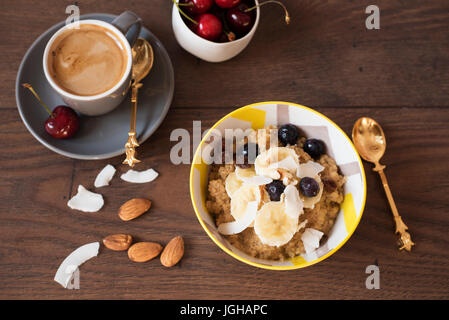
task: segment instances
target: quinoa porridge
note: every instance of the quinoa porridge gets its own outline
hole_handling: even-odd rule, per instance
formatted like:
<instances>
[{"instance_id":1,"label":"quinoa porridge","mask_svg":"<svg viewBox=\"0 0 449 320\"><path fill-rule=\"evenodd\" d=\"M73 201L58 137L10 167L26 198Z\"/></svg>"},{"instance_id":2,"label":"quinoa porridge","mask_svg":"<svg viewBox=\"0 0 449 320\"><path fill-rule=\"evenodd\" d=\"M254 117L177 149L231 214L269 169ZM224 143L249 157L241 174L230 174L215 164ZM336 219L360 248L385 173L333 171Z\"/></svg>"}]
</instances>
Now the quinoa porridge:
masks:
<instances>
[{"instance_id":1,"label":"quinoa porridge","mask_svg":"<svg viewBox=\"0 0 449 320\"><path fill-rule=\"evenodd\" d=\"M244 152L244 162L240 164L211 164L207 193L206 207L213 217L220 233L234 246L253 257L270 260L284 260L306 253L313 252L326 237L332 228L344 198L343 187L345 180L333 158L326 154L324 142L314 139L306 139L295 126L289 124L279 127L268 127L262 130L252 131L244 141L244 147L236 152ZM247 156L250 144L255 144L256 156L254 160ZM275 132L279 141L270 141L270 132Z\"/></svg>"}]
</instances>

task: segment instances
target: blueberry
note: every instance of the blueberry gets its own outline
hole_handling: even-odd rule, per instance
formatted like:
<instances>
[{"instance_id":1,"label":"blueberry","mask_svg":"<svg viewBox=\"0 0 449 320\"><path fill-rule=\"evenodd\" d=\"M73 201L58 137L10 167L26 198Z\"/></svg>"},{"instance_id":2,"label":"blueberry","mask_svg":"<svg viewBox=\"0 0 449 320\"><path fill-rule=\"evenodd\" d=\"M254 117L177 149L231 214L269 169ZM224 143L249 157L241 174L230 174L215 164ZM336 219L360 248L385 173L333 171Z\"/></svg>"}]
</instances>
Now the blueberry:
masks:
<instances>
[{"instance_id":1,"label":"blueberry","mask_svg":"<svg viewBox=\"0 0 449 320\"><path fill-rule=\"evenodd\" d=\"M285 187L282 181L280 180L275 180L269 184L266 185L265 188L267 191L270 197L270 200L273 201L280 201L281 194L284 192Z\"/></svg>"},{"instance_id":2,"label":"blueberry","mask_svg":"<svg viewBox=\"0 0 449 320\"><path fill-rule=\"evenodd\" d=\"M300 184L300 189L303 195L307 197L313 197L317 195L320 189L319 185L315 179L309 177L305 177L301 179Z\"/></svg>"},{"instance_id":3,"label":"blueberry","mask_svg":"<svg viewBox=\"0 0 449 320\"><path fill-rule=\"evenodd\" d=\"M251 164L254 164L256 158L259 152L258 146L257 144L249 143L245 143L242 148L241 146L239 153L244 156L243 157L243 163L237 163L236 165L242 168L247 168L251 167ZM237 157L237 160L242 160ZM254 152L255 149L255 154Z\"/></svg>"},{"instance_id":4,"label":"blueberry","mask_svg":"<svg viewBox=\"0 0 449 320\"><path fill-rule=\"evenodd\" d=\"M285 146L286 145L295 145L299 137L299 132L296 126L295 126L291 124L287 124L280 127L278 133L278 138L281 143Z\"/></svg>"},{"instance_id":5,"label":"blueberry","mask_svg":"<svg viewBox=\"0 0 449 320\"><path fill-rule=\"evenodd\" d=\"M324 143L320 140L316 139L308 139L304 144L303 149L305 152L309 154L312 158L317 159L323 154L325 153L325 147Z\"/></svg>"},{"instance_id":6,"label":"blueberry","mask_svg":"<svg viewBox=\"0 0 449 320\"><path fill-rule=\"evenodd\" d=\"M243 146L242 153L244 157L249 159L253 164L255 160L259 152L258 145L256 144L251 143L251 146L250 145L249 143L247 143ZM255 150L255 154L251 154L249 153L254 153ZM251 151L250 149L251 148Z\"/></svg>"}]
</instances>

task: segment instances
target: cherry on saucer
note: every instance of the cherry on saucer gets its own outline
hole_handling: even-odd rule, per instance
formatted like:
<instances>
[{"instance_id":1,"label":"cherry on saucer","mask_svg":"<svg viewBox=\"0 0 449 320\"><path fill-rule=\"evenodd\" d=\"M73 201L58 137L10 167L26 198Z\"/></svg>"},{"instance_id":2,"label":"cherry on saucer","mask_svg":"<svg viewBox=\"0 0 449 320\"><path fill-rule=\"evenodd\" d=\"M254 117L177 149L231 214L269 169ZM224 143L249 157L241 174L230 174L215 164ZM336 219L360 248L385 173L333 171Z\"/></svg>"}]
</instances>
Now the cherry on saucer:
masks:
<instances>
[{"instance_id":1,"label":"cherry on saucer","mask_svg":"<svg viewBox=\"0 0 449 320\"><path fill-rule=\"evenodd\" d=\"M65 139L70 138L78 131L80 122L78 116L75 111L71 108L67 106L60 105L53 109L52 113L49 117L45 122L45 129L49 134L55 138L60 139Z\"/></svg>"},{"instance_id":2,"label":"cherry on saucer","mask_svg":"<svg viewBox=\"0 0 449 320\"><path fill-rule=\"evenodd\" d=\"M44 128L47 133L53 137L59 139L67 139L73 137L78 130L80 125L79 115L70 107L61 105L56 107L51 111L41 99L34 90L30 84L24 83L22 86L29 89L34 95L40 103L46 110L49 114L48 119L44 123Z\"/></svg>"}]
</instances>

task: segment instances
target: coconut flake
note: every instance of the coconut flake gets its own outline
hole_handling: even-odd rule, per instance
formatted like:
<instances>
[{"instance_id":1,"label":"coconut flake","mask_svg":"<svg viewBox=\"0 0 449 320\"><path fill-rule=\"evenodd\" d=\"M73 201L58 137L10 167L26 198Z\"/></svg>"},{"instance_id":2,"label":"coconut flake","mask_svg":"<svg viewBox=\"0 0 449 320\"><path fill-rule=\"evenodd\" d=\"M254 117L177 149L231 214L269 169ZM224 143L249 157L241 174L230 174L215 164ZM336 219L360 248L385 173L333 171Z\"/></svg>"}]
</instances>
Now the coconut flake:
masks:
<instances>
[{"instance_id":1,"label":"coconut flake","mask_svg":"<svg viewBox=\"0 0 449 320\"><path fill-rule=\"evenodd\" d=\"M248 185L258 186L261 185L265 185L271 183L273 180L271 178L262 176L253 176L255 177L247 178L243 179L243 182Z\"/></svg>"},{"instance_id":2,"label":"coconut flake","mask_svg":"<svg viewBox=\"0 0 449 320\"><path fill-rule=\"evenodd\" d=\"M304 248L307 254L309 254L319 247L319 242L323 235L323 232L317 230L312 228L306 228L304 232L301 237L302 243L303 241Z\"/></svg>"},{"instance_id":3,"label":"coconut flake","mask_svg":"<svg viewBox=\"0 0 449 320\"><path fill-rule=\"evenodd\" d=\"M252 201L247 204L246 210L243 216L238 220L231 222L227 223L223 223L218 226L218 230L221 234L226 235L238 234L243 231L250 226L253 222L256 216L258 207L258 201Z\"/></svg>"},{"instance_id":4,"label":"coconut flake","mask_svg":"<svg viewBox=\"0 0 449 320\"><path fill-rule=\"evenodd\" d=\"M99 247L100 246L99 242L94 242L82 246L73 251L70 255L66 257L59 267L55 275L54 280L60 284L66 289L68 285L73 276L73 274L83 263L92 258L98 255Z\"/></svg>"},{"instance_id":5,"label":"coconut flake","mask_svg":"<svg viewBox=\"0 0 449 320\"><path fill-rule=\"evenodd\" d=\"M272 169L285 169L294 173L295 172L297 172L299 164L290 156L287 157L278 162L273 163L269 165L269 168Z\"/></svg>"},{"instance_id":6,"label":"coconut flake","mask_svg":"<svg viewBox=\"0 0 449 320\"><path fill-rule=\"evenodd\" d=\"M297 168L299 164L298 156L294 150L290 148L284 147L273 147L258 155L256 159L254 164L257 175L267 176L271 178L276 180L280 179L280 174L278 171L279 168L285 167L290 168L294 168L293 173L297 172ZM296 163L294 165L292 161Z\"/></svg>"},{"instance_id":7,"label":"coconut flake","mask_svg":"<svg viewBox=\"0 0 449 320\"><path fill-rule=\"evenodd\" d=\"M314 178L316 176L322 171L324 170L324 167L318 163L313 161L308 161L307 163L301 164L299 166L296 172L297 177L301 178L308 177Z\"/></svg>"},{"instance_id":8,"label":"coconut flake","mask_svg":"<svg viewBox=\"0 0 449 320\"><path fill-rule=\"evenodd\" d=\"M96 212L100 210L104 204L104 201L102 195L97 193L94 193L88 190L81 185L78 185L78 193L68 201L67 205L72 209L73 209L85 212Z\"/></svg>"},{"instance_id":9,"label":"coconut flake","mask_svg":"<svg viewBox=\"0 0 449 320\"><path fill-rule=\"evenodd\" d=\"M158 177L159 174L154 170L153 169L149 169L144 171L136 171L131 169L126 172L126 173L121 175L121 179L128 182L133 183L145 183L150 182L154 180Z\"/></svg>"},{"instance_id":10,"label":"coconut flake","mask_svg":"<svg viewBox=\"0 0 449 320\"><path fill-rule=\"evenodd\" d=\"M308 222L308 220L306 219L303 221L299 224L298 223L297 232L301 230L302 228L306 228L305 227Z\"/></svg>"},{"instance_id":11,"label":"coconut flake","mask_svg":"<svg viewBox=\"0 0 449 320\"><path fill-rule=\"evenodd\" d=\"M112 165L108 164L100 171L95 180L94 185L97 188L105 186L108 186L116 171L116 170Z\"/></svg>"},{"instance_id":12,"label":"coconut flake","mask_svg":"<svg viewBox=\"0 0 449 320\"><path fill-rule=\"evenodd\" d=\"M300 199L298 190L295 186L291 185L289 185L285 188L284 192L285 196L285 206L286 214L293 218L298 218L303 212L303 201Z\"/></svg>"},{"instance_id":13,"label":"coconut flake","mask_svg":"<svg viewBox=\"0 0 449 320\"><path fill-rule=\"evenodd\" d=\"M265 185L270 183L273 181L271 178L264 176L256 175L255 169L251 168L243 169L239 167L236 167L235 173L237 178L241 181L248 185L258 186L261 185Z\"/></svg>"}]
</instances>

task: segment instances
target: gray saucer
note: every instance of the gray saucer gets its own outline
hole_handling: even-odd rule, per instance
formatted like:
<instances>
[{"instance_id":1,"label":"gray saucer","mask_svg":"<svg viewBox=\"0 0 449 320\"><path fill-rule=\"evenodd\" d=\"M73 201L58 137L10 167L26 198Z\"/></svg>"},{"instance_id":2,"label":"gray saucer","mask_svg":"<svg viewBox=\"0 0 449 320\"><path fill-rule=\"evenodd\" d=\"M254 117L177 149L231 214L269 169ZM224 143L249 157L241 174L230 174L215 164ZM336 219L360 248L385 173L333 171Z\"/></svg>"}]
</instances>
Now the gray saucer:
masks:
<instances>
[{"instance_id":1,"label":"gray saucer","mask_svg":"<svg viewBox=\"0 0 449 320\"><path fill-rule=\"evenodd\" d=\"M78 159L104 159L113 157L124 153L124 145L127 141L130 122L130 100L129 96L113 111L105 115L93 117L82 116L80 129L73 138L65 140L56 139L47 134L44 128L44 123L48 116L45 110L27 88L22 88L21 83L30 83L48 106L52 109L58 105L64 104L61 98L52 89L45 78L42 65L43 52L47 42L50 38L65 22L61 22L44 32L29 48L21 63L16 80L16 99L19 112L24 124L34 137L46 147L65 156ZM167 113L172 101L174 89L174 77L173 68L169 56L160 41L146 28L142 28L140 36L148 40L153 48L155 58L153 67L150 73L143 81L143 86L139 92L136 130L139 143L144 142L161 124ZM116 16L109 14L88 14L81 16L81 19L96 19L111 22Z\"/></svg>"}]
</instances>

